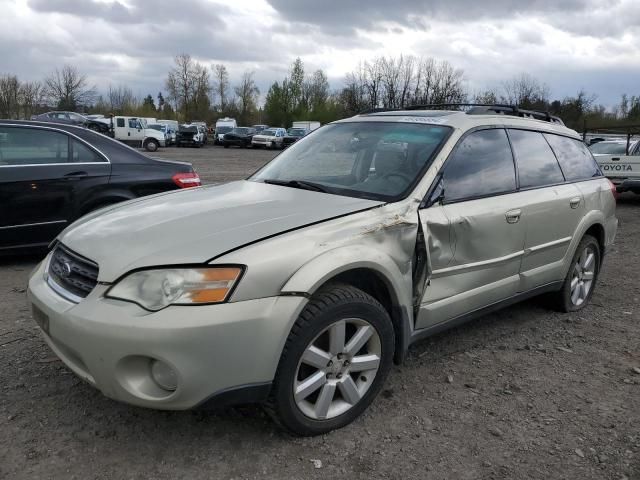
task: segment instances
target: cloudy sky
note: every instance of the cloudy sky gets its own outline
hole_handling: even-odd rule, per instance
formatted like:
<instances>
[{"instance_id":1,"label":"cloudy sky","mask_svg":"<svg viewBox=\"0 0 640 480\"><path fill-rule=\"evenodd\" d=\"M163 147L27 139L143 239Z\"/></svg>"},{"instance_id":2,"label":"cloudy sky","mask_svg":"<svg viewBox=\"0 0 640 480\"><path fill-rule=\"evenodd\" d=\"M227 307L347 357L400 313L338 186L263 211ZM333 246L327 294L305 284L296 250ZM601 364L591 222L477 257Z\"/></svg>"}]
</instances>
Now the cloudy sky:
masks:
<instances>
[{"instance_id":1,"label":"cloudy sky","mask_svg":"<svg viewBox=\"0 0 640 480\"><path fill-rule=\"evenodd\" d=\"M324 68L334 89L341 87L344 76L360 61L377 56L406 54L443 59L464 70L467 87L471 92L498 86L502 80L527 72L547 83L554 98L561 98L583 88L598 95L598 102L613 106L623 92L640 95L640 0L226 0L0 0L0 73L13 73L25 80L40 79L55 68L66 63L77 66L102 91L110 85L128 84L137 95L158 94L175 55L185 51L204 64L226 63L233 83L246 69L253 70L263 94L272 81L283 78L292 60L300 56L308 69Z\"/></svg>"}]
</instances>

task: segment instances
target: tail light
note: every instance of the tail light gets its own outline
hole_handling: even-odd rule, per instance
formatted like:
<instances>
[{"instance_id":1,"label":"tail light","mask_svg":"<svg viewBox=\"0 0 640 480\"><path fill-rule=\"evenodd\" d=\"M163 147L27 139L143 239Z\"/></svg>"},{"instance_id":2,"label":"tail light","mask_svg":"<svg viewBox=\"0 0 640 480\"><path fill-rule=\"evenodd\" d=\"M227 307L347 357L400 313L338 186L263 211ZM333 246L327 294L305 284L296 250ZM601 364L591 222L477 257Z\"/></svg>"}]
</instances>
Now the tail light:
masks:
<instances>
[{"instance_id":1,"label":"tail light","mask_svg":"<svg viewBox=\"0 0 640 480\"><path fill-rule=\"evenodd\" d=\"M176 185L182 188L188 188L192 187L201 186L201 181L199 175L195 172L190 172L186 173L178 173L173 175L172 179Z\"/></svg>"},{"instance_id":2,"label":"tail light","mask_svg":"<svg viewBox=\"0 0 640 480\"><path fill-rule=\"evenodd\" d=\"M606 180L610 183L610 188L614 198L615 199L617 200L619 196L616 185L609 179Z\"/></svg>"}]
</instances>

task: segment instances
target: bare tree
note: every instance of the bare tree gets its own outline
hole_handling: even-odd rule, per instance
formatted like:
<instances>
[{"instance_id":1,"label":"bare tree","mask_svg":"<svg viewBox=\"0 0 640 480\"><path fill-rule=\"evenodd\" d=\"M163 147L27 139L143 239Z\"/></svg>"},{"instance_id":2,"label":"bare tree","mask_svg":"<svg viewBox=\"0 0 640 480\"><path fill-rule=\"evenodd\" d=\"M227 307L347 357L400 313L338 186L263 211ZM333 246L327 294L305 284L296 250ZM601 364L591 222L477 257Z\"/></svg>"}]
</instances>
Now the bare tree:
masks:
<instances>
[{"instance_id":1,"label":"bare tree","mask_svg":"<svg viewBox=\"0 0 640 480\"><path fill-rule=\"evenodd\" d=\"M254 72L246 71L241 78L240 84L235 87L235 92L238 98L240 118L242 123L247 123L251 114L255 111L258 98L260 92L253 78Z\"/></svg>"},{"instance_id":2,"label":"bare tree","mask_svg":"<svg viewBox=\"0 0 640 480\"><path fill-rule=\"evenodd\" d=\"M19 101L21 108L21 114L22 118L28 119L37 112L38 107L44 102L44 89L42 83L38 81L31 81L29 82L24 82L20 85L19 96Z\"/></svg>"},{"instance_id":3,"label":"bare tree","mask_svg":"<svg viewBox=\"0 0 640 480\"><path fill-rule=\"evenodd\" d=\"M534 77L525 73L523 73L518 76L506 81L502 82L503 94L501 101L524 108L531 108L546 109L549 102L549 89L547 85L541 82Z\"/></svg>"},{"instance_id":4,"label":"bare tree","mask_svg":"<svg viewBox=\"0 0 640 480\"><path fill-rule=\"evenodd\" d=\"M19 101L20 83L16 75L4 75L0 77L0 118L18 119L19 115Z\"/></svg>"},{"instance_id":5,"label":"bare tree","mask_svg":"<svg viewBox=\"0 0 640 480\"><path fill-rule=\"evenodd\" d=\"M45 79L45 91L49 101L60 109L67 110L74 110L79 107L89 105L96 98L96 91L95 87L90 87L87 82L86 76L80 73L76 67L68 65L64 65L61 69L56 69L50 76Z\"/></svg>"},{"instance_id":6,"label":"bare tree","mask_svg":"<svg viewBox=\"0 0 640 480\"><path fill-rule=\"evenodd\" d=\"M222 64L215 64L212 68L214 75L214 84L213 91L216 98L219 99L219 108L221 112L226 110L229 97L229 76L226 67Z\"/></svg>"},{"instance_id":7,"label":"bare tree","mask_svg":"<svg viewBox=\"0 0 640 480\"><path fill-rule=\"evenodd\" d=\"M365 81L364 85L367 92L369 107L371 108L375 108L379 107L380 95L382 87L382 81L381 62L378 57L371 62L365 62L363 67L365 75Z\"/></svg>"},{"instance_id":8,"label":"bare tree","mask_svg":"<svg viewBox=\"0 0 640 480\"><path fill-rule=\"evenodd\" d=\"M136 105L136 100L132 91L129 87L121 85L116 87L109 85L108 93L107 97L109 106L109 112L116 114L123 114L134 109Z\"/></svg>"},{"instance_id":9,"label":"bare tree","mask_svg":"<svg viewBox=\"0 0 640 480\"><path fill-rule=\"evenodd\" d=\"M169 72L165 84L170 99L174 101L177 111L181 112L183 120L187 119L189 115L189 105L194 87L194 77L193 73L194 67L194 62L190 55L184 53L176 56L174 60L175 66Z\"/></svg>"}]
</instances>

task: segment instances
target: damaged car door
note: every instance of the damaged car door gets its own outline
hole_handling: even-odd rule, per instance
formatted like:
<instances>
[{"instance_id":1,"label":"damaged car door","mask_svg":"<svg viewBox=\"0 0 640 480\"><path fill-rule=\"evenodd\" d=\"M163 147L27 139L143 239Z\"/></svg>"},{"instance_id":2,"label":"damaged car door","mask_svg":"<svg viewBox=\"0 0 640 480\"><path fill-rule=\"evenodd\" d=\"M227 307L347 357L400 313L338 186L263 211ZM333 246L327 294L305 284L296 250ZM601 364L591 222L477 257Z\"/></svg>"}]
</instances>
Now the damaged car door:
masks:
<instances>
[{"instance_id":1,"label":"damaged car door","mask_svg":"<svg viewBox=\"0 0 640 480\"><path fill-rule=\"evenodd\" d=\"M524 210L517 190L515 168L511 150L505 130L500 127L470 132L460 141L446 162L419 214L427 256L427 281L417 309L416 329L428 328L500 301L518 293L520 266L524 248L525 230L521 217Z\"/></svg>"}]
</instances>

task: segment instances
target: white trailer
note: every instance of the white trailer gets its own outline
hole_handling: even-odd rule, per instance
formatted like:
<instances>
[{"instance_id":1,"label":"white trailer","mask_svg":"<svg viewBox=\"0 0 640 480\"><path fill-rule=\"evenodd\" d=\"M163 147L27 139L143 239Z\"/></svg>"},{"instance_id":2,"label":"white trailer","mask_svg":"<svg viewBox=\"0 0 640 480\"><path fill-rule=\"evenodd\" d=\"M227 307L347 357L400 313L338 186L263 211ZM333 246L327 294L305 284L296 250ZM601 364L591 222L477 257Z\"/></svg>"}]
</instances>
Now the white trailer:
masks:
<instances>
[{"instance_id":1,"label":"white trailer","mask_svg":"<svg viewBox=\"0 0 640 480\"><path fill-rule=\"evenodd\" d=\"M320 127L321 126L320 122L316 121L294 121L292 124L292 128L301 128L306 130L310 132Z\"/></svg>"}]
</instances>

